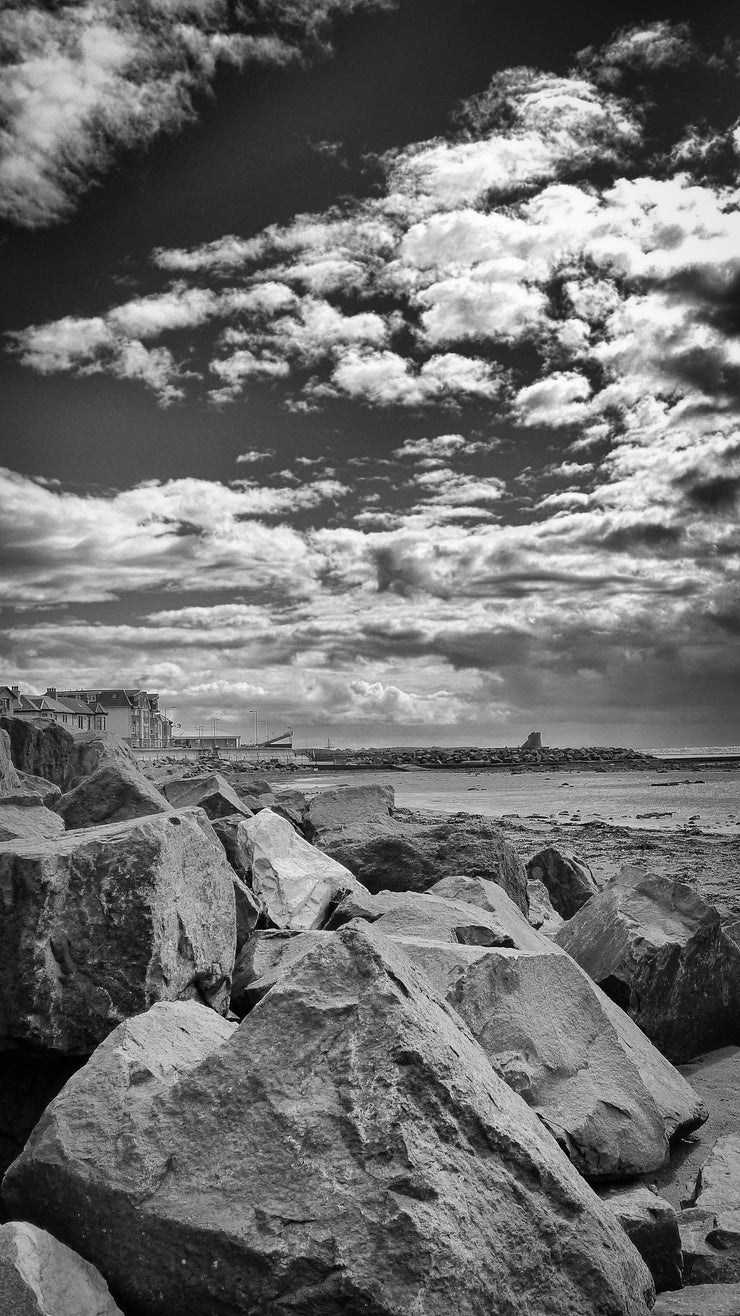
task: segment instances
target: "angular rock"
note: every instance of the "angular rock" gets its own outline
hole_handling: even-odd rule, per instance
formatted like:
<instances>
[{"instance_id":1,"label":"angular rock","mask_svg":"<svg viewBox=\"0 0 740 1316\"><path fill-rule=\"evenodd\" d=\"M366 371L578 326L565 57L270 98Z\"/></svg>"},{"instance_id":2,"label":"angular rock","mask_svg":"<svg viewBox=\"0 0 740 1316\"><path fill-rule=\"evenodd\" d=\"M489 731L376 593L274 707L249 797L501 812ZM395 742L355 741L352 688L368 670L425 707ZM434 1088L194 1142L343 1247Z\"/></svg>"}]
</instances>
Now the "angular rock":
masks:
<instances>
[{"instance_id":1,"label":"angular rock","mask_svg":"<svg viewBox=\"0 0 740 1316\"><path fill-rule=\"evenodd\" d=\"M72 739L61 784L63 791L70 791L101 768L110 766L129 767L135 771L139 770L137 759L129 745L112 733L99 730L93 730L75 734Z\"/></svg>"},{"instance_id":2,"label":"angular rock","mask_svg":"<svg viewBox=\"0 0 740 1316\"><path fill-rule=\"evenodd\" d=\"M529 909L528 917L530 922L535 929L550 937L555 937L564 924L564 918L553 908L548 891L544 884L538 880L529 879L527 883L527 893Z\"/></svg>"},{"instance_id":3,"label":"angular rock","mask_svg":"<svg viewBox=\"0 0 740 1316\"><path fill-rule=\"evenodd\" d=\"M687 885L628 869L587 902L558 934L556 940L633 1019L663 1053L677 1063L740 1038L740 948L722 930L719 913L696 896Z\"/></svg>"},{"instance_id":4,"label":"angular rock","mask_svg":"<svg viewBox=\"0 0 740 1316\"><path fill-rule=\"evenodd\" d=\"M175 808L198 807L202 808L211 820L229 815L240 814L244 817L251 817L251 809L243 803L224 777L217 773L211 773L203 776L165 781L162 788L165 797Z\"/></svg>"},{"instance_id":5,"label":"angular rock","mask_svg":"<svg viewBox=\"0 0 740 1316\"><path fill-rule=\"evenodd\" d=\"M0 1226L0 1310L6 1316L123 1316L113 1299L105 1281L96 1269L49 1233L29 1223L15 1221Z\"/></svg>"},{"instance_id":6,"label":"angular rock","mask_svg":"<svg viewBox=\"0 0 740 1316\"><path fill-rule=\"evenodd\" d=\"M671 1204L645 1187L631 1184L600 1191L601 1200L614 1214L650 1270L657 1292L680 1289L682 1285L682 1250L677 1215Z\"/></svg>"},{"instance_id":7,"label":"angular rock","mask_svg":"<svg viewBox=\"0 0 740 1316\"><path fill-rule=\"evenodd\" d=\"M20 792L14 795L8 795L0 798L0 842L27 839L40 841L57 836L64 832L64 824L57 814L43 805L40 795L30 792Z\"/></svg>"},{"instance_id":8,"label":"angular rock","mask_svg":"<svg viewBox=\"0 0 740 1316\"><path fill-rule=\"evenodd\" d=\"M0 896L5 912L0 924L0 1037L68 1053L83 1054L93 1049L120 1021L158 1000L192 996L226 1010L235 951L235 917L232 872L206 818L198 811L166 814L67 833L43 843L7 842L0 845Z\"/></svg>"},{"instance_id":9,"label":"angular rock","mask_svg":"<svg viewBox=\"0 0 740 1316\"><path fill-rule=\"evenodd\" d=\"M702 1167L698 1177L695 1197L693 1205L699 1208L709 1209L715 1212L740 1211L740 1134L726 1134L716 1140L707 1160Z\"/></svg>"},{"instance_id":10,"label":"angular rock","mask_svg":"<svg viewBox=\"0 0 740 1316\"><path fill-rule=\"evenodd\" d=\"M660 1294L657 1298L653 1311L653 1316L740 1316L740 1284L709 1284L693 1286L674 1292Z\"/></svg>"},{"instance_id":11,"label":"angular rock","mask_svg":"<svg viewBox=\"0 0 740 1316\"><path fill-rule=\"evenodd\" d=\"M502 887L522 912L527 913L526 872L515 850L490 820L465 816L443 822L427 823L390 818L384 823L367 822L355 833L350 832L322 842L322 849L349 868L372 893L382 890L426 891L443 877L459 874L486 879Z\"/></svg>"},{"instance_id":12,"label":"angular rock","mask_svg":"<svg viewBox=\"0 0 740 1316\"><path fill-rule=\"evenodd\" d=\"M332 932L319 930L297 933L269 929L258 931L245 943L237 957L232 982L231 1009L240 1018L247 1014L291 967L313 949L333 936Z\"/></svg>"},{"instance_id":13,"label":"angular rock","mask_svg":"<svg viewBox=\"0 0 740 1316\"><path fill-rule=\"evenodd\" d=\"M740 1279L740 1211L734 1210L715 1212L707 1207L689 1207L679 1213L678 1219L684 1263L683 1279L685 1284L738 1283Z\"/></svg>"},{"instance_id":14,"label":"angular rock","mask_svg":"<svg viewBox=\"0 0 740 1316\"><path fill-rule=\"evenodd\" d=\"M360 889L351 872L300 837L289 822L266 808L244 823L249 865L252 873L252 889L261 900L272 923L279 928L307 930L321 926L330 909L347 892Z\"/></svg>"},{"instance_id":15,"label":"angular rock","mask_svg":"<svg viewBox=\"0 0 740 1316\"><path fill-rule=\"evenodd\" d=\"M128 763L108 763L98 768L90 775L83 778L77 786L62 795L54 808L68 830L71 830L140 817L171 812L173 808L137 767Z\"/></svg>"},{"instance_id":16,"label":"angular rock","mask_svg":"<svg viewBox=\"0 0 740 1316\"><path fill-rule=\"evenodd\" d=\"M0 728L9 735L12 760L17 771L39 776L60 786L63 782L68 760L74 745L74 736L60 724L40 720L34 721L7 715L0 715Z\"/></svg>"},{"instance_id":17,"label":"angular rock","mask_svg":"<svg viewBox=\"0 0 740 1316\"><path fill-rule=\"evenodd\" d=\"M514 947L534 953L551 952L551 945L544 943L519 910L499 887L500 899L496 900L494 908L485 908L467 901L436 894L441 883L426 893L381 893L377 900L393 899L377 920L377 926L385 935L419 937L430 940L486 947Z\"/></svg>"},{"instance_id":18,"label":"angular rock","mask_svg":"<svg viewBox=\"0 0 740 1316\"><path fill-rule=\"evenodd\" d=\"M493 1310L537 1316L646 1316L654 1288L643 1262L615 1220L575 1172L526 1106L494 1075L481 1051L399 950L369 926L345 928L302 959L233 1032L199 1060L196 1047L189 1062L179 1038L185 1006L160 1006L112 1034L54 1102L2 1185L7 1206L50 1228L98 1264L125 1303L141 1313L244 1315L245 1310L276 1313L287 1304L294 1316L406 1316L489 1316ZM160 1036L170 1022L171 1046Z\"/></svg>"},{"instance_id":19,"label":"angular rock","mask_svg":"<svg viewBox=\"0 0 740 1316\"><path fill-rule=\"evenodd\" d=\"M540 880L547 889L554 909L566 920L570 918L594 895L598 893L599 888L588 866L571 853L556 846L547 846L534 855L525 865L529 880Z\"/></svg>"},{"instance_id":20,"label":"angular rock","mask_svg":"<svg viewBox=\"0 0 740 1316\"><path fill-rule=\"evenodd\" d=\"M0 728L0 797L4 795L17 792L22 788L19 775L13 764L11 752L10 738L6 730Z\"/></svg>"},{"instance_id":21,"label":"angular rock","mask_svg":"<svg viewBox=\"0 0 740 1316\"><path fill-rule=\"evenodd\" d=\"M466 1023L498 1073L532 1107L582 1174L594 1181L630 1177L658 1169L667 1159L669 1139L702 1123L707 1114L691 1088L630 1021L589 980L572 960L531 929L530 936L540 940L541 948L526 951L445 945L410 937L399 938L404 950Z\"/></svg>"},{"instance_id":22,"label":"angular rock","mask_svg":"<svg viewBox=\"0 0 740 1316\"><path fill-rule=\"evenodd\" d=\"M21 772L19 775L22 791L36 794L40 796L41 802L45 807L52 809L54 805L61 795L60 787L51 782L45 780L44 778Z\"/></svg>"},{"instance_id":23,"label":"angular rock","mask_svg":"<svg viewBox=\"0 0 740 1316\"><path fill-rule=\"evenodd\" d=\"M392 785L374 784L343 787L331 790L322 790L309 797L302 812L302 821L306 836L313 844L322 845L329 839L336 840L342 833L353 833L369 824L377 824L382 833L390 818L396 800Z\"/></svg>"}]
</instances>

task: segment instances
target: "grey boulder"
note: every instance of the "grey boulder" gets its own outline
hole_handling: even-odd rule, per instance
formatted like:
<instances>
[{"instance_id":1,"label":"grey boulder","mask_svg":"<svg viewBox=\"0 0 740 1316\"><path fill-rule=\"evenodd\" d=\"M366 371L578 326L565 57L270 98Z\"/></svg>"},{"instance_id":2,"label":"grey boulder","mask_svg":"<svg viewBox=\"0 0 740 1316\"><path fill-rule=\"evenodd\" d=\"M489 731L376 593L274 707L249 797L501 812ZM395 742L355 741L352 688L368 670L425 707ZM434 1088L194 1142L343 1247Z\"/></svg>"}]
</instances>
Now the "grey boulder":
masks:
<instances>
[{"instance_id":1,"label":"grey boulder","mask_svg":"<svg viewBox=\"0 0 740 1316\"><path fill-rule=\"evenodd\" d=\"M633 1019L661 1051L676 1063L740 1039L740 947L723 930L718 912L698 897L687 885L628 868L578 911L558 933L556 940Z\"/></svg>"},{"instance_id":2,"label":"grey boulder","mask_svg":"<svg viewBox=\"0 0 740 1316\"><path fill-rule=\"evenodd\" d=\"M718 1212L727 1211L740 1211L740 1134L726 1134L717 1139L699 1173L693 1205Z\"/></svg>"},{"instance_id":3,"label":"grey boulder","mask_svg":"<svg viewBox=\"0 0 740 1316\"><path fill-rule=\"evenodd\" d=\"M528 913L529 921L535 929L550 937L555 937L562 927L565 921L552 905L548 891L543 882L530 878L527 883Z\"/></svg>"},{"instance_id":4,"label":"grey boulder","mask_svg":"<svg viewBox=\"0 0 740 1316\"><path fill-rule=\"evenodd\" d=\"M326 841L338 839L342 834L350 834L361 828L377 825L381 832L387 827L395 802L393 786L373 783L368 785L342 787L331 790L322 790L308 797L302 811L302 823L307 838L314 844L321 845Z\"/></svg>"},{"instance_id":5,"label":"grey boulder","mask_svg":"<svg viewBox=\"0 0 740 1316\"><path fill-rule=\"evenodd\" d=\"M494 1074L479 1047L398 948L370 927L354 925L335 934L294 966L235 1031L193 1005L161 1005L116 1030L52 1104L2 1185L7 1208L30 1215L99 1265L124 1302L143 1316L189 1316L198 1311L230 1316L291 1310L296 1316L451 1316L488 1316L493 1311L542 1316L646 1316L654 1289L647 1269L624 1233L527 1108ZM192 1023L209 1033L198 1046L187 1039Z\"/></svg>"},{"instance_id":6,"label":"grey boulder","mask_svg":"<svg viewBox=\"0 0 740 1316\"><path fill-rule=\"evenodd\" d=\"M65 727L53 722L0 715L0 726L9 736L12 761L17 771L39 776L61 787L63 783L68 761L76 739Z\"/></svg>"},{"instance_id":7,"label":"grey boulder","mask_svg":"<svg viewBox=\"0 0 740 1316\"><path fill-rule=\"evenodd\" d=\"M95 1268L46 1231L26 1222L13 1221L0 1226L0 1311L5 1316L123 1316L113 1299L104 1279Z\"/></svg>"},{"instance_id":8,"label":"grey boulder","mask_svg":"<svg viewBox=\"0 0 740 1316\"><path fill-rule=\"evenodd\" d=\"M529 880L540 880L548 890L554 910L566 920L576 913L599 889L590 868L573 854L556 846L548 846L539 851L525 864Z\"/></svg>"},{"instance_id":9,"label":"grey boulder","mask_svg":"<svg viewBox=\"0 0 740 1316\"><path fill-rule=\"evenodd\" d=\"M40 841L60 835L64 830L64 823L56 813L44 806L40 795L33 792L20 792L16 794L0 797L0 842L24 839Z\"/></svg>"},{"instance_id":10,"label":"grey boulder","mask_svg":"<svg viewBox=\"0 0 740 1316\"><path fill-rule=\"evenodd\" d=\"M657 1292L680 1289L682 1285L682 1247L677 1214L670 1203L642 1185L629 1184L605 1189L600 1192L601 1200L612 1211L643 1258L652 1275Z\"/></svg>"},{"instance_id":11,"label":"grey boulder","mask_svg":"<svg viewBox=\"0 0 740 1316\"><path fill-rule=\"evenodd\" d=\"M190 996L207 1001L217 1010L227 1010L235 949L235 912L232 872L205 816L198 811L166 814L67 833L44 842L7 842L0 845L0 890L6 894L4 916L0 923L0 1038L69 1053L88 1053L123 1019L158 1001Z\"/></svg>"},{"instance_id":12,"label":"grey boulder","mask_svg":"<svg viewBox=\"0 0 740 1316\"><path fill-rule=\"evenodd\" d=\"M61 795L54 809L69 830L173 811L172 807L136 766L126 762L105 764L81 780L77 786Z\"/></svg>"},{"instance_id":13,"label":"grey boulder","mask_svg":"<svg viewBox=\"0 0 740 1316\"><path fill-rule=\"evenodd\" d=\"M252 814L248 806L244 805L232 787L219 773L210 773L205 775L165 781L161 789L168 802L176 808L201 807L211 820L229 815L240 814L246 818Z\"/></svg>"},{"instance_id":14,"label":"grey boulder","mask_svg":"<svg viewBox=\"0 0 740 1316\"><path fill-rule=\"evenodd\" d=\"M707 1113L691 1087L630 1020L598 990L572 960L531 929L531 938L539 938L540 948L521 950L452 946L403 936L399 943L469 1027L501 1078L533 1108L580 1172L593 1181L631 1177L659 1169L667 1160L670 1139L703 1123Z\"/></svg>"},{"instance_id":15,"label":"grey boulder","mask_svg":"<svg viewBox=\"0 0 740 1316\"><path fill-rule=\"evenodd\" d=\"M346 893L361 888L350 871L298 835L289 821L266 808L244 822L243 829L253 891L263 903L270 921L278 928L306 930L321 926L330 910Z\"/></svg>"},{"instance_id":16,"label":"grey boulder","mask_svg":"<svg viewBox=\"0 0 740 1316\"><path fill-rule=\"evenodd\" d=\"M460 874L482 878L501 886L526 916L527 910L527 879L525 869L515 850L491 821L466 815L435 822L402 819L396 816L360 823L357 828L333 833L320 839L321 847L349 868L369 890L426 891L442 878Z\"/></svg>"}]
</instances>

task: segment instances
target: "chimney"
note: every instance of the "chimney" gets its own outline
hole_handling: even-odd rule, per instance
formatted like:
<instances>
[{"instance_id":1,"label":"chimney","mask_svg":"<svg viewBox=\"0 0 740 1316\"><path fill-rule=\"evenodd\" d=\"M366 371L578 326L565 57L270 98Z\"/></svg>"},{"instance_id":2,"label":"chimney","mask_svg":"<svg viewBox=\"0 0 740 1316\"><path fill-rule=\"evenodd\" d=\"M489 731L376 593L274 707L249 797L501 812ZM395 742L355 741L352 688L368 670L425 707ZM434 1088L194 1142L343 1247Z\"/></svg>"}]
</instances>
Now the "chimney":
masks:
<instances>
[{"instance_id":1,"label":"chimney","mask_svg":"<svg viewBox=\"0 0 740 1316\"><path fill-rule=\"evenodd\" d=\"M17 698L19 698L20 691L18 685L12 685L11 688L12 694Z\"/></svg>"},{"instance_id":2,"label":"chimney","mask_svg":"<svg viewBox=\"0 0 740 1316\"><path fill-rule=\"evenodd\" d=\"M57 691L56 687L47 687L46 695L54 699L56 698Z\"/></svg>"}]
</instances>

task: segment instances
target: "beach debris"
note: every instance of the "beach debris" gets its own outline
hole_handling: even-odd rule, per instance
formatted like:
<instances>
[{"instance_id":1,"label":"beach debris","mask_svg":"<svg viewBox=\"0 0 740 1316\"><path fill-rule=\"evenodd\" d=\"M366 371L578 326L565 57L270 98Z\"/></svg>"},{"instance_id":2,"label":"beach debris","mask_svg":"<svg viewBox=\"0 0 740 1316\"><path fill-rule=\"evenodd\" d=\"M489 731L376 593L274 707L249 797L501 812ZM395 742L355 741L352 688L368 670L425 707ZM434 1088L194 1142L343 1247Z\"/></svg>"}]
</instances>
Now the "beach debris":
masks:
<instances>
[{"instance_id":1,"label":"beach debris","mask_svg":"<svg viewBox=\"0 0 740 1316\"><path fill-rule=\"evenodd\" d=\"M13 1221L0 1226L0 1298L3 1312L10 1316L123 1316L113 1299L106 1283L98 1270L46 1231L26 1222Z\"/></svg>"},{"instance_id":2,"label":"beach debris","mask_svg":"<svg viewBox=\"0 0 740 1316\"><path fill-rule=\"evenodd\" d=\"M603 1203L612 1211L643 1258L651 1273L658 1293L668 1290L676 1290L682 1287L683 1256L677 1213L670 1203L643 1185L629 1184L601 1189L599 1195Z\"/></svg>"},{"instance_id":3,"label":"beach debris","mask_svg":"<svg viewBox=\"0 0 740 1316\"><path fill-rule=\"evenodd\" d=\"M688 885L646 873L641 867L628 866L566 923L555 939L620 1006L625 1009L660 1050L677 1064L708 1050L740 1040L740 947L723 928L718 911L704 902Z\"/></svg>"},{"instance_id":4,"label":"beach debris","mask_svg":"<svg viewBox=\"0 0 740 1316\"><path fill-rule=\"evenodd\" d=\"M588 865L572 853L559 847L550 845L537 852L525 865L529 880L541 881L548 890L553 908L564 919L569 919L598 891L599 887Z\"/></svg>"},{"instance_id":5,"label":"beach debris","mask_svg":"<svg viewBox=\"0 0 740 1316\"><path fill-rule=\"evenodd\" d=\"M347 893L361 886L347 868L299 836L289 821L267 808L242 824L253 891L261 900L272 923L279 928L307 930L321 926L331 906L335 905Z\"/></svg>"},{"instance_id":6,"label":"beach debris","mask_svg":"<svg viewBox=\"0 0 740 1316\"><path fill-rule=\"evenodd\" d=\"M397 945L366 924L339 930L290 969L237 1029L192 1003L160 1004L115 1030L57 1098L3 1181L5 1208L19 1214L28 1211L97 1264L125 1305L170 1316L218 1310L221 1316L241 1316L245 1309L276 1310L287 1293L295 1316L329 1316L362 1309L379 1316L422 1310L429 1316L478 1316L492 1304L512 1312L525 1299L529 1316L645 1316L654 1291L650 1274L619 1224L586 1185L526 1104L497 1077L480 1048Z\"/></svg>"},{"instance_id":7,"label":"beach debris","mask_svg":"<svg viewBox=\"0 0 740 1316\"><path fill-rule=\"evenodd\" d=\"M168 813L75 831L41 841L11 841L0 844L0 887L13 894L12 915L0 920L0 1039L67 1053L89 1053L120 1021L159 1000L190 996L207 1002L217 1010L227 1010L235 949L235 922L232 872L205 816L198 810Z\"/></svg>"}]
</instances>

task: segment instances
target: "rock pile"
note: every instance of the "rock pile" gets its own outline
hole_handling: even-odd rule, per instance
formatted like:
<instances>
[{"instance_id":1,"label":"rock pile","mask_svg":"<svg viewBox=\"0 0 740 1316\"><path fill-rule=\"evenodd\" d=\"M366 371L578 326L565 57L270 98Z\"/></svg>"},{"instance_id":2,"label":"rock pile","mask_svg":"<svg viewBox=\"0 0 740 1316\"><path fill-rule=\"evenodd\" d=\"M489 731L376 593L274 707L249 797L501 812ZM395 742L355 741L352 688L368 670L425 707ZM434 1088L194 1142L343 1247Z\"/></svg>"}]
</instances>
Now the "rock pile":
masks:
<instances>
[{"instance_id":1,"label":"rock pile","mask_svg":"<svg viewBox=\"0 0 740 1316\"><path fill-rule=\"evenodd\" d=\"M212 772L143 787L128 751L98 736L44 748L38 735L17 738L27 770L61 787L51 815L68 830L36 839L13 837L0 844L0 1063L6 1059L0 1109L0 1148L6 1147L2 1201L9 1223L0 1230L0 1308L7 1292L23 1316L40 1293L53 1316L125 1316L273 1316L288 1309L297 1316L488 1316L491 1311L532 1316L646 1316L655 1294L690 1279L679 1243L693 1225L695 1276L721 1281L724 1299L740 1271L702 1268L699 1255L733 1250L735 1148L722 1148L705 1170L696 1203L678 1213L647 1190L643 1179L667 1164L672 1145L705 1120L703 1105L672 1064L564 946L590 912L602 944L593 963L606 964L611 943L623 945L623 903L588 882L567 856L538 863L543 882L535 881L494 827L463 816L429 824L398 815L387 787L302 794L254 778L232 787ZM0 765L0 801L23 792L10 734ZM538 913L528 917L529 891L538 887ZM621 961L613 953L607 978L619 979ZM547 875L562 912L548 905ZM692 928L715 925L694 910Z\"/></svg>"}]
</instances>

